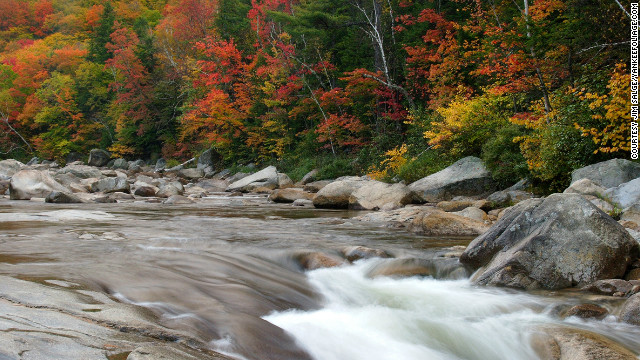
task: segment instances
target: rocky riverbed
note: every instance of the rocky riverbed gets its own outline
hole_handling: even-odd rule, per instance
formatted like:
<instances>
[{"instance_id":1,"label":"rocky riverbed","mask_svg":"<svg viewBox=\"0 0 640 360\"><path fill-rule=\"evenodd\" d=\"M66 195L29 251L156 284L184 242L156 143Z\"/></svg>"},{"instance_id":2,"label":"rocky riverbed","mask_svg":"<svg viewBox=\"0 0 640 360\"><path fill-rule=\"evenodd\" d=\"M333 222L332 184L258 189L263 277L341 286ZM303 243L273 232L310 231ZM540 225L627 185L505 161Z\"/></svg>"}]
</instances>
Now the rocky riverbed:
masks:
<instances>
[{"instance_id":1,"label":"rocky riverbed","mask_svg":"<svg viewBox=\"0 0 640 360\"><path fill-rule=\"evenodd\" d=\"M111 161L97 150L87 166L80 161L62 167L49 163L23 164L13 160L0 161L0 229L0 304L2 308L0 358L171 359L243 358L252 359L456 359L515 358L592 359L635 359L640 352L640 264L638 254L640 166L624 160L614 160L575 171L572 185L563 193L541 198L529 192L524 182L500 191L477 158L468 158L413 184L387 184L359 176L316 182L313 171L297 184L271 166L247 175L215 170L206 160L197 162L197 167L164 169L161 162L152 168L143 162Z\"/></svg>"}]
</instances>

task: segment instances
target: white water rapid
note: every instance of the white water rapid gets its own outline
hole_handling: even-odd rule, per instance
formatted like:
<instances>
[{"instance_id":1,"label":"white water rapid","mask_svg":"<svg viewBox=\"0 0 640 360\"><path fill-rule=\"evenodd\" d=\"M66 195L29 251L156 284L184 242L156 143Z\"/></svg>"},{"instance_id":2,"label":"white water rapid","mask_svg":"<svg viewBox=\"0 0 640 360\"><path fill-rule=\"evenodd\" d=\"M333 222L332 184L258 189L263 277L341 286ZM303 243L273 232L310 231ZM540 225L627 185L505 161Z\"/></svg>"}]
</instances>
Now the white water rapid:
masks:
<instances>
[{"instance_id":1,"label":"white water rapid","mask_svg":"<svg viewBox=\"0 0 640 360\"><path fill-rule=\"evenodd\" d=\"M546 325L579 327L592 330L589 322L573 318L563 321L548 315L554 305L549 299L523 293L492 288L473 287L468 280L439 280L418 277L399 279L381 277L372 279L367 276L368 271L383 259L360 261L353 266L317 270L307 273L310 281L326 299L322 309L313 311L289 311L272 313L264 319L284 329L295 338L297 343L317 360L380 360L495 359L539 359L531 344L531 338L537 332L541 332ZM629 327L610 321L608 327Z\"/></svg>"}]
</instances>

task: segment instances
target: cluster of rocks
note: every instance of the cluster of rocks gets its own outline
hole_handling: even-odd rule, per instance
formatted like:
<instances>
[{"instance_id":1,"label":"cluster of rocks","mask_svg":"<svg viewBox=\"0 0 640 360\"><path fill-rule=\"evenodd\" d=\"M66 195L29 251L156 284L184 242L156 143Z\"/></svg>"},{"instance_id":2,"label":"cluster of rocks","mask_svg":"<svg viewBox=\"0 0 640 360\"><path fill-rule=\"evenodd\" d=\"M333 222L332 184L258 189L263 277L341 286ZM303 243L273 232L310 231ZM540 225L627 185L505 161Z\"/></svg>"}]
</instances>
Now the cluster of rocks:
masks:
<instances>
[{"instance_id":1,"label":"cluster of rocks","mask_svg":"<svg viewBox=\"0 0 640 360\"><path fill-rule=\"evenodd\" d=\"M571 185L563 192L540 198L526 190L527 184L524 180L507 189L499 190L490 173L477 157L464 158L445 169L408 185L401 183L390 184L363 177L348 176L332 180L318 180L315 169L297 183L271 165L252 174L215 170L219 158L211 150L192 160L196 167L186 168L187 163L168 169L162 158L153 167L142 161L127 162L123 159L113 159L104 150L91 150L87 165L78 160L60 168L57 164L33 160L26 165L14 160L0 161L0 192L7 192L13 200L41 199L56 203L115 202L141 198L169 204L186 204L213 193L224 193L237 196L246 193L267 193L270 201L314 208L374 210L357 217L360 221L380 222L396 227L404 227L431 236L477 236L461 254L458 261L476 284L503 286L527 289L557 289L576 287L599 294L630 298L621 319L639 324L640 268L638 240L640 236L640 164L618 158L573 171ZM316 268L316 263L338 265L340 261L307 256L301 256L306 268Z\"/></svg>"}]
</instances>

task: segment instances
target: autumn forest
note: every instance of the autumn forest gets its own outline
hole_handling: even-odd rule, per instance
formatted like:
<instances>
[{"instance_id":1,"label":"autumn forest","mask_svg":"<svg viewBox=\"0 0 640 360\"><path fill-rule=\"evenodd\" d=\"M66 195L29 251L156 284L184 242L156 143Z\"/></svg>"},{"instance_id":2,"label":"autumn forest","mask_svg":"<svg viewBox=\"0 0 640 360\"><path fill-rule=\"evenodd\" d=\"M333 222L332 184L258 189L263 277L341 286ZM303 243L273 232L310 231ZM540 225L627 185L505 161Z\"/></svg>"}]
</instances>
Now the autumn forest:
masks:
<instances>
[{"instance_id":1,"label":"autumn forest","mask_svg":"<svg viewBox=\"0 0 640 360\"><path fill-rule=\"evenodd\" d=\"M64 162L70 153L88 153L91 148L106 148L116 157L153 160L162 157L179 163L213 147L224 165L275 164L295 178L316 167L324 178L356 173L383 179L413 181L471 154L482 158L498 181L507 186L525 176L548 190L566 187L571 170L614 157L629 157L629 10L615 0L118 0L0 0L0 157L27 160L34 156Z\"/></svg>"}]
</instances>

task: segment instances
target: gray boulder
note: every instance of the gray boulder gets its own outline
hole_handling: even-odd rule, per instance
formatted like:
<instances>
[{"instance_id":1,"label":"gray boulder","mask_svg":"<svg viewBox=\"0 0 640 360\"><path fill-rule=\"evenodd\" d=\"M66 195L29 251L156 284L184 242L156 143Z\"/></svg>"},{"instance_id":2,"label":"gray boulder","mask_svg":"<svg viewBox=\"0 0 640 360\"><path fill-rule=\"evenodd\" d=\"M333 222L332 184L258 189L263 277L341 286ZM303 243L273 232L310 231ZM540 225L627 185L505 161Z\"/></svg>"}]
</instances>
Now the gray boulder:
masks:
<instances>
[{"instance_id":1,"label":"gray boulder","mask_svg":"<svg viewBox=\"0 0 640 360\"><path fill-rule=\"evenodd\" d=\"M163 158L159 158L161 159L158 159L155 165L155 172L160 172L164 171L167 165L167 163L165 159Z\"/></svg>"},{"instance_id":2,"label":"gray boulder","mask_svg":"<svg viewBox=\"0 0 640 360\"><path fill-rule=\"evenodd\" d=\"M604 194L604 196L608 201L617 206L621 209L625 209L635 204L640 204L640 178L638 178L625 183L624 183L612 188L607 189Z\"/></svg>"},{"instance_id":3,"label":"gray boulder","mask_svg":"<svg viewBox=\"0 0 640 360\"><path fill-rule=\"evenodd\" d=\"M413 198L413 194L406 185L398 183L396 184L389 184L377 181L367 181L350 195L349 200L349 208L356 209L372 210L387 209L393 209L401 207L412 202Z\"/></svg>"},{"instance_id":4,"label":"gray boulder","mask_svg":"<svg viewBox=\"0 0 640 360\"><path fill-rule=\"evenodd\" d=\"M71 203L82 203L83 201L79 198L71 193L65 192L54 191L46 196L45 201L47 203L62 203L66 204Z\"/></svg>"},{"instance_id":5,"label":"gray boulder","mask_svg":"<svg viewBox=\"0 0 640 360\"><path fill-rule=\"evenodd\" d=\"M189 180L193 180L203 178L204 176L204 170L200 168L186 168L188 169L183 169L179 171L178 172L178 176L185 179Z\"/></svg>"},{"instance_id":6,"label":"gray boulder","mask_svg":"<svg viewBox=\"0 0 640 360\"><path fill-rule=\"evenodd\" d=\"M91 166L83 165L79 165L71 164L73 165L68 165L61 169L57 171L56 175L66 174L70 174L78 178L82 179L95 178L100 178L104 176L101 171L95 167Z\"/></svg>"},{"instance_id":7,"label":"gray boulder","mask_svg":"<svg viewBox=\"0 0 640 360\"><path fill-rule=\"evenodd\" d=\"M22 163L13 159L9 159L0 161L0 179L8 179L12 177L16 173L26 166Z\"/></svg>"},{"instance_id":8,"label":"gray boulder","mask_svg":"<svg viewBox=\"0 0 640 360\"><path fill-rule=\"evenodd\" d=\"M113 170L114 169L128 170L129 166L129 162L126 160L122 158L120 158L115 160L112 166Z\"/></svg>"},{"instance_id":9,"label":"gray boulder","mask_svg":"<svg viewBox=\"0 0 640 360\"><path fill-rule=\"evenodd\" d=\"M90 192L101 192L106 193L119 192L130 193L130 187L129 183L125 177L107 177L94 182L90 186Z\"/></svg>"},{"instance_id":10,"label":"gray boulder","mask_svg":"<svg viewBox=\"0 0 640 360\"><path fill-rule=\"evenodd\" d=\"M108 152L104 150L100 149L92 149L89 156L88 165L97 167L101 167L107 165L107 164L111 159L111 154Z\"/></svg>"},{"instance_id":11,"label":"gray boulder","mask_svg":"<svg viewBox=\"0 0 640 360\"><path fill-rule=\"evenodd\" d=\"M350 197L355 191L365 184L366 181L359 177L347 177L328 184L321 189L313 199L314 206L318 208L341 208L345 209L349 207Z\"/></svg>"},{"instance_id":12,"label":"gray boulder","mask_svg":"<svg viewBox=\"0 0 640 360\"><path fill-rule=\"evenodd\" d=\"M157 197L165 198L169 198L171 196L176 195L180 195L184 194L184 189L181 184L175 182L171 182L173 183L166 184L160 187L156 194Z\"/></svg>"},{"instance_id":13,"label":"gray boulder","mask_svg":"<svg viewBox=\"0 0 640 360\"><path fill-rule=\"evenodd\" d=\"M554 194L545 199L533 199L522 202L507 210L497 223L485 233L473 240L461 256L460 261L476 269L482 267L481 271L477 272L473 280L476 284L505 286L521 288L536 288L557 289L575 286L583 286L600 279L618 278L623 276L627 268L638 256L638 244L621 225L582 196L574 194Z\"/></svg>"},{"instance_id":14,"label":"gray boulder","mask_svg":"<svg viewBox=\"0 0 640 360\"><path fill-rule=\"evenodd\" d=\"M511 206L516 204L522 201L533 198L534 196L533 194L525 191L519 190L505 190L496 192L488 196L486 200L491 204L493 208L499 208Z\"/></svg>"},{"instance_id":15,"label":"gray boulder","mask_svg":"<svg viewBox=\"0 0 640 360\"><path fill-rule=\"evenodd\" d=\"M248 191L247 187L253 183L262 183L269 182L273 183L278 184L278 175L277 170L275 166L270 166L253 174L231 183L227 188L226 191L230 192L239 191L244 192Z\"/></svg>"},{"instance_id":16,"label":"gray boulder","mask_svg":"<svg viewBox=\"0 0 640 360\"><path fill-rule=\"evenodd\" d=\"M597 185L604 187L606 189L616 187L639 177L640 177L640 164L624 159L614 159L590 165L573 171L571 185L581 179L588 179Z\"/></svg>"},{"instance_id":17,"label":"gray boulder","mask_svg":"<svg viewBox=\"0 0 640 360\"><path fill-rule=\"evenodd\" d=\"M216 168L217 163L221 160L220 155L213 149L208 149L202 153L198 159L197 166L198 169L204 169L208 167L212 169Z\"/></svg>"},{"instance_id":18,"label":"gray boulder","mask_svg":"<svg viewBox=\"0 0 640 360\"><path fill-rule=\"evenodd\" d=\"M25 165L29 166L36 165L40 163L40 159L37 157L32 157L28 163Z\"/></svg>"},{"instance_id":19,"label":"gray boulder","mask_svg":"<svg viewBox=\"0 0 640 360\"><path fill-rule=\"evenodd\" d=\"M474 157L465 157L446 168L436 173L419 180L409 185L409 188L416 194L418 198L424 202L437 202L445 200L450 200L457 196L467 196L471 197L487 195L497 190L496 184L492 178L490 173L485 167L481 159Z\"/></svg>"},{"instance_id":20,"label":"gray boulder","mask_svg":"<svg viewBox=\"0 0 640 360\"><path fill-rule=\"evenodd\" d=\"M9 191L10 191L10 200L29 200L32 198L44 198L53 191L68 192L69 190L55 180L47 171L29 170L21 170L13 175L11 179Z\"/></svg>"},{"instance_id":21,"label":"gray boulder","mask_svg":"<svg viewBox=\"0 0 640 360\"><path fill-rule=\"evenodd\" d=\"M277 187L281 189L289 188L294 186L293 182L287 174L283 173L278 173L278 180Z\"/></svg>"},{"instance_id":22,"label":"gray boulder","mask_svg":"<svg viewBox=\"0 0 640 360\"><path fill-rule=\"evenodd\" d=\"M137 187L135 191L134 190L134 195L144 197L151 197L155 196L159 189L153 186L149 185L143 185L138 187Z\"/></svg>"}]
</instances>

